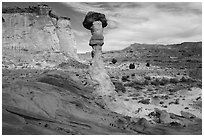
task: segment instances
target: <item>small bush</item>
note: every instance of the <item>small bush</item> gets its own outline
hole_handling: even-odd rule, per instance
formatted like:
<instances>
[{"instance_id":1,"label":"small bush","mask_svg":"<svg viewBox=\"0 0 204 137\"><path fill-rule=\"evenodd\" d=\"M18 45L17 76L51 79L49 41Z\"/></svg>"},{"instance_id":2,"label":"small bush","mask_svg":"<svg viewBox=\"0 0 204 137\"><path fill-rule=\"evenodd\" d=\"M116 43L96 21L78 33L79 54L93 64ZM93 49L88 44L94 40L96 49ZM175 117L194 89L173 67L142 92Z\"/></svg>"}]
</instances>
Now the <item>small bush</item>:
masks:
<instances>
[{"instance_id":1,"label":"small bush","mask_svg":"<svg viewBox=\"0 0 204 137\"><path fill-rule=\"evenodd\" d=\"M145 82L136 80L130 83L134 84L132 85L144 85L144 83Z\"/></svg>"},{"instance_id":2,"label":"small bush","mask_svg":"<svg viewBox=\"0 0 204 137\"><path fill-rule=\"evenodd\" d=\"M146 67L150 67L150 63L146 63Z\"/></svg>"},{"instance_id":3,"label":"small bush","mask_svg":"<svg viewBox=\"0 0 204 137\"><path fill-rule=\"evenodd\" d=\"M113 65L114 64L118 61L114 58L112 60Z\"/></svg>"},{"instance_id":4,"label":"small bush","mask_svg":"<svg viewBox=\"0 0 204 137\"><path fill-rule=\"evenodd\" d=\"M149 81L145 79L143 83L143 85L149 85Z\"/></svg>"},{"instance_id":5,"label":"small bush","mask_svg":"<svg viewBox=\"0 0 204 137\"><path fill-rule=\"evenodd\" d=\"M37 63L34 65L41 66L41 63Z\"/></svg>"},{"instance_id":6,"label":"small bush","mask_svg":"<svg viewBox=\"0 0 204 137\"><path fill-rule=\"evenodd\" d=\"M165 85L169 83L169 79L164 77L160 80L160 85Z\"/></svg>"},{"instance_id":7,"label":"small bush","mask_svg":"<svg viewBox=\"0 0 204 137\"><path fill-rule=\"evenodd\" d=\"M143 77L147 80L151 80L151 78L152 77L148 76Z\"/></svg>"},{"instance_id":8,"label":"small bush","mask_svg":"<svg viewBox=\"0 0 204 137\"><path fill-rule=\"evenodd\" d=\"M135 67L134 63L132 63L129 65L129 69L135 69Z\"/></svg>"},{"instance_id":9,"label":"small bush","mask_svg":"<svg viewBox=\"0 0 204 137\"><path fill-rule=\"evenodd\" d=\"M141 83L135 81L133 82L132 82L124 84L124 86L126 86L134 88L140 90L138 89L143 89L142 85L141 84Z\"/></svg>"},{"instance_id":10,"label":"small bush","mask_svg":"<svg viewBox=\"0 0 204 137\"><path fill-rule=\"evenodd\" d=\"M164 101L161 101L158 103L163 104L164 104Z\"/></svg>"},{"instance_id":11,"label":"small bush","mask_svg":"<svg viewBox=\"0 0 204 137\"><path fill-rule=\"evenodd\" d=\"M190 109L187 107L183 108L186 109Z\"/></svg>"},{"instance_id":12,"label":"small bush","mask_svg":"<svg viewBox=\"0 0 204 137\"><path fill-rule=\"evenodd\" d=\"M118 81L114 81L113 83L115 87L116 92L120 92L125 93L126 90L122 83Z\"/></svg>"},{"instance_id":13,"label":"small bush","mask_svg":"<svg viewBox=\"0 0 204 137\"><path fill-rule=\"evenodd\" d=\"M132 87L136 89L142 89L147 85L149 85L149 81L145 80L137 80L124 84L126 86Z\"/></svg>"},{"instance_id":14,"label":"small bush","mask_svg":"<svg viewBox=\"0 0 204 137\"><path fill-rule=\"evenodd\" d=\"M191 82L195 82L193 79L186 77L183 76L180 80L180 82L186 83Z\"/></svg>"},{"instance_id":15,"label":"small bush","mask_svg":"<svg viewBox=\"0 0 204 137\"><path fill-rule=\"evenodd\" d=\"M179 99L176 99L175 102L175 104L179 104Z\"/></svg>"},{"instance_id":16,"label":"small bush","mask_svg":"<svg viewBox=\"0 0 204 137\"><path fill-rule=\"evenodd\" d=\"M159 79L155 78L157 79L151 81L151 84L157 86L161 85L160 84L160 83Z\"/></svg>"},{"instance_id":17,"label":"small bush","mask_svg":"<svg viewBox=\"0 0 204 137\"><path fill-rule=\"evenodd\" d=\"M176 84L180 81L176 78L171 78L170 81L170 83Z\"/></svg>"},{"instance_id":18,"label":"small bush","mask_svg":"<svg viewBox=\"0 0 204 137\"><path fill-rule=\"evenodd\" d=\"M150 102L150 99L143 99L139 101L138 102L138 103L147 104L151 103Z\"/></svg>"},{"instance_id":19,"label":"small bush","mask_svg":"<svg viewBox=\"0 0 204 137\"><path fill-rule=\"evenodd\" d=\"M185 88L186 87L179 86L175 86L167 90L170 91L168 92L174 93Z\"/></svg>"},{"instance_id":20,"label":"small bush","mask_svg":"<svg viewBox=\"0 0 204 137\"><path fill-rule=\"evenodd\" d=\"M148 91L152 91L155 90L151 87L148 87L147 90Z\"/></svg>"},{"instance_id":21,"label":"small bush","mask_svg":"<svg viewBox=\"0 0 204 137\"><path fill-rule=\"evenodd\" d=\"M130 76L122 76L122 79L120 79L124 82L125 82L129 81L128 77Z\"/></svg>"}]
</instances>

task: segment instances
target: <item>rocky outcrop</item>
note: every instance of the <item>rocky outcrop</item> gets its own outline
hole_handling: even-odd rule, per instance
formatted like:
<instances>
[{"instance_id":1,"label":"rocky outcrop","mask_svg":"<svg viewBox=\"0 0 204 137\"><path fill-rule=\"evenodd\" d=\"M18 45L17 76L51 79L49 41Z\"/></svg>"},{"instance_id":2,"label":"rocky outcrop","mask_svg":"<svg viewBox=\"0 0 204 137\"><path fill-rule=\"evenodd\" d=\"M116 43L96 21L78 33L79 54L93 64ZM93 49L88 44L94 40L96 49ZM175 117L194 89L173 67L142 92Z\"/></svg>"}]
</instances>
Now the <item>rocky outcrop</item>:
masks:
<instances>
[{"instance_id":1,"label":"rocky outcrop","mask_svg":"<svg viewBox=\"0 0 204 137\"><path fill-rule=\"evenodd\" d=\"M189 119L195 118L196 116L188 112L183 111L179 112L181 113L182 117Z\"/></svg>"},{"instance_id":2,"label":"rocky outcrop","mask_svg":"<svg viewBox=\"0 0 204 137\"><path fill-rule=\"evenodd\" d=\"M170 114L165 110L160 110L156 108L155 107L155 111L159 116L159 123L170 123L171 121Z\"/></svg>"},{"instance_id":3,"label":"rocky outcrop","mask_svg":"<svg viewBox=\"0 0 204 137\"><path fill-rule=\"evenodd\" d=\"M74 35L71 29L71 26L69 18L64 18L62 17L58 19L57 24L56 34L57 34L59 41L60 51L66 55L73 58L78 60L78 57L76 53L77 53L76 41L75 40Z\"/></svg>"},{"instance_id":4,"label":"rocky outcrop","mask_svg":"<svg viewBox=\"0 0 204 137\"><path fill-rule=\"evenodd\" d=\"M86 16L83 22L83 26L87 29L91 30L92 37L91 38L89 44L92 48L93 49L91 54L92 58L92 60L90 68L90 75L93 81L95 81L96 85L96 93L100 95L110 95L110 94L115 92L113 83L112 83L110 78L106 72L102 58L102 45L104 44L103 29L103 28L107 26L107 21L104 14L93 12L89 12Z\"/></svg>"},{"instance_id":5,"label":"rocky outcrop","mask_svg":"<svg viewBox=\"0 0 204 137\"><path fill-rule=\"evenodd\" d=\"M36 8L32 12L28 10L24 12L20 12L16 11L15 12L5 11L2 15L4 21L2 24L2 42L3 56L7 56L6 53L12 53L12 56L17 57L24 59L29 62L36 57L31 54L35 54L46 52L51 52L53 53L58 52L63 54L66 56L63 58L70 57L78 60L76 49L76 42L73 34L71 29L70 18L59 18L59 20L55 21L55 18L49 16L49 12L46 10L51 10L51 9L41 5L40 7Z\"/></svg>"}]
</instances>

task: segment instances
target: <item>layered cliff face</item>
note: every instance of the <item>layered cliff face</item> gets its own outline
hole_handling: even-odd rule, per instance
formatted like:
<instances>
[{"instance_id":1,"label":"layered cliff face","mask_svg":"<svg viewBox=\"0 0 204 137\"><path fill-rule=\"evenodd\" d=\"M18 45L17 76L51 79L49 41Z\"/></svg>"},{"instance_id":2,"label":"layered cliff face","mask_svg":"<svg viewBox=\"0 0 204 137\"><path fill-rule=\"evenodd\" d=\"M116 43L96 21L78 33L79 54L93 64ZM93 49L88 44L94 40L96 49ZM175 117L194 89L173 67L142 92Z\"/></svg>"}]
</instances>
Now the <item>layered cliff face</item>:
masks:
<instances>
[{"instance_id":1,"label":"layered cliff face","mask_svg":"<svg viewBox=\"0 0 204 137\"><path fill-rule=\"evenodd\" d=\"M48 15L40 15L33 13L2 13L2 41L3 57L9 60L13 60L13 62L23 62L40 61L47 61L51 60L55 62L56 61L66 61L68 58L77 59L76 42L73 33L72 34L70 19L68 18L61 18L59 19L53 18Z\"/></svg>"},{"instance_id":2,"label":"layered cliff face","mask_svg":"<svg viewBox=\"0 0 204 137\"><path fill-rule=\"evenodd\" d=\"M56 33L58 37L59 41L60 49L60 51L71 57L76 58L74 59L78 59L76 46L76 42L72 31L71 30L71 25L69 20L68 19L60 18L59 18L57 22L57 26Z\"/></svg>"}]
</instances>

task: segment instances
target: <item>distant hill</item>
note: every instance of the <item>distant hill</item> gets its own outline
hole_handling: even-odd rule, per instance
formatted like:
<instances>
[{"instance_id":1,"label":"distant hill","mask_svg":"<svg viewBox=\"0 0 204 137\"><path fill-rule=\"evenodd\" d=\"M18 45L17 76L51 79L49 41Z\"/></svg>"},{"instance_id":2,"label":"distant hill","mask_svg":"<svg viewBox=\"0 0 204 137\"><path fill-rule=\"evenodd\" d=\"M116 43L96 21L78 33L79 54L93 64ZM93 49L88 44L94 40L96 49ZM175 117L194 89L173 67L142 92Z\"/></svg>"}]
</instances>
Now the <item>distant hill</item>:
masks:
<instances>
[{"instance_id":1,"label":"distant hill","mask_svg":"<svg viewBox=\"0 0 204 137\"><path fill-rule=\"evenodd\" d=\"M184 43L176 44L165 45L151 44L144 44L136 43L132 44L128 47L122 50L112 51L108 51L103 53L103 57L106 64L111 64L111 62L113 58L117 60L116 64L127 63L140 63L138 62L146 63L150 63L151 65L158 66L164 68L166 68L185 69L189 71L189 75L200 79L202 75L202 42L182 42ZM91 60L90 52L85 54L79 54L80 58L82 59Z\"/></svg>"}]
</instances>

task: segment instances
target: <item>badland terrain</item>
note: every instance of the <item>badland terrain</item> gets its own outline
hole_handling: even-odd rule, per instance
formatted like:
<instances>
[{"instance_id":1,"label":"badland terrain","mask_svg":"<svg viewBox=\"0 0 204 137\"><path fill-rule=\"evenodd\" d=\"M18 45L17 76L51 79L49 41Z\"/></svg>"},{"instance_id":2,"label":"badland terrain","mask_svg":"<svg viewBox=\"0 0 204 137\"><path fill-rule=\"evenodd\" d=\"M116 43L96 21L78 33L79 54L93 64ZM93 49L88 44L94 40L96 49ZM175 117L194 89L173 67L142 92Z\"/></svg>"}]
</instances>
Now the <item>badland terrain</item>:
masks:
<instances>
[{"instance_id":1,"label":"badland terrain","mask_svg":"<svg viewBox=\"0 0 204 137\"><path fill-rule=\"evenodd\" d=\"M2 118L2 133L6 135L61 134L68 134L72 135L81 134L91 135L112 134L116 135L121 134L125 135L136 134L146 135L181 134L202 134L202 42L184 42L179 44L163 45L134 43L122 50L102 52L102 57L105 69L114 87L114 93L109 95L100 95L96 93L97 82L92 79L90 73L92 57L90 53L77 54L76 45L69 18L57 16L47 5L40 5L36 7L31 7L23 9L19 8L7 8L3 9L2 18Z\"/></svg>"}]
</instances>

